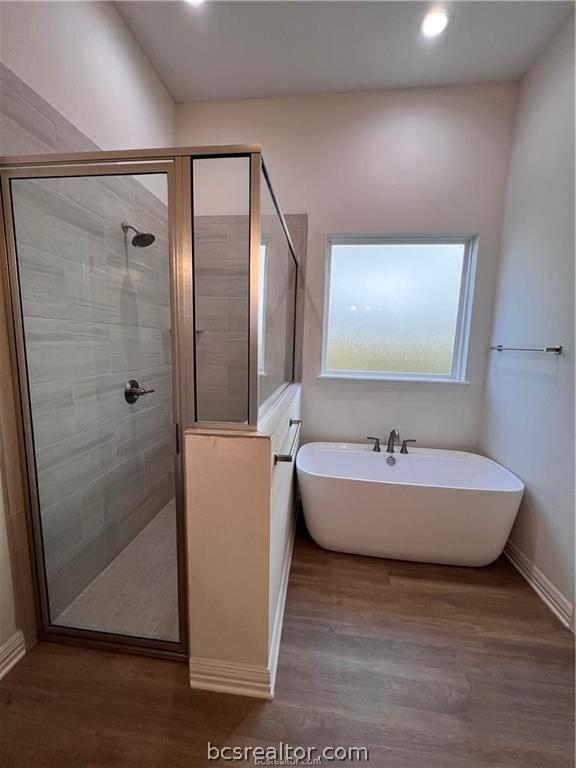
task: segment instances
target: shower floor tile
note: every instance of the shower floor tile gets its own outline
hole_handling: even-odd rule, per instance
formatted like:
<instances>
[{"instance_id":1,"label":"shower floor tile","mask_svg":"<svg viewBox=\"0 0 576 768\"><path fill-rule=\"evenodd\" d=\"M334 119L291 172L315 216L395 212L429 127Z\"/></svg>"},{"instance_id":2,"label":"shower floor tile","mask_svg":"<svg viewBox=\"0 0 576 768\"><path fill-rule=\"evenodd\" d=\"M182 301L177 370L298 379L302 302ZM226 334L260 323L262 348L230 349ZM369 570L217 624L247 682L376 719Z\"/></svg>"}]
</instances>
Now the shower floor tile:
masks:
<instances>
[{"instance_id":1,"label":"shower floor tile","mask_svg":"<svg viewBox=\"0 0 576 768\"><path fill-rule=\"evenodd\" d=\"M147 638L178 642L178 603L175 500L171 500L115 559L53 622L58 625Z\"/></svg>"}]
</instances>

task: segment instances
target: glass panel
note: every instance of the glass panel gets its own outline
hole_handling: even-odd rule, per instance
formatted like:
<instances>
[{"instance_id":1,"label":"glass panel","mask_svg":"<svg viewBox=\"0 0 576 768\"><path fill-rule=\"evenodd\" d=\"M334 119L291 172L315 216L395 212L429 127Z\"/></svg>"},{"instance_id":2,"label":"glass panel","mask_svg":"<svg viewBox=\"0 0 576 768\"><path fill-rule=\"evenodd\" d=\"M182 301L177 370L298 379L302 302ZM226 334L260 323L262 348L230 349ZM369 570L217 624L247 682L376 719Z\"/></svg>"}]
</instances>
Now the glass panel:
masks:
<instances>
[{"instance_id":1,"label":"glass panel","mask_svg":"<svg viewBox=\"0 0 576 768\"><path fill-rule=\"evenodd\" d=\"M195 346L196 374L196 420L209 421L245 423L248 419L249 354L249 190L250 170L249 157L235 158L208 158L193 161L194 266Z\"/></svg>"},{"instance_id":2,"label":"glass panel","mask_svg":"<svg viewBox=\"0 0 576 768\"><path fill-rule=\"evenodd\" d=\"M452 368L465 249L464 243L450 244L334 244L331 251L329 306L326 352L326 371L383 372L450 376Z\"/></svg>"},{"instance_id":3,"label":"glass panel","mask_svg":"<svg viewBox=\"0 0 576 768\"><path fill-rule=\"evenodd\" d=\"M259 406L271 398L276 398L293 379L295 306L296 300L296 266L282 224L265 176L262 181L261 244L259 273L261 287L259 305Z\"/></svg>"},{"instance_id":4,"label":"glass panel","mask_svg":"<svg viewBox=\"0 0 576 768\"><path fill-rule=\"evenodd\" d=\"M173 422L169 242L166 174L12 180L13 209L37 476L37 485L51 624L175 642L179 639ZM151 391L124 397L127 381Z\"/></svg>"}]
</instances>

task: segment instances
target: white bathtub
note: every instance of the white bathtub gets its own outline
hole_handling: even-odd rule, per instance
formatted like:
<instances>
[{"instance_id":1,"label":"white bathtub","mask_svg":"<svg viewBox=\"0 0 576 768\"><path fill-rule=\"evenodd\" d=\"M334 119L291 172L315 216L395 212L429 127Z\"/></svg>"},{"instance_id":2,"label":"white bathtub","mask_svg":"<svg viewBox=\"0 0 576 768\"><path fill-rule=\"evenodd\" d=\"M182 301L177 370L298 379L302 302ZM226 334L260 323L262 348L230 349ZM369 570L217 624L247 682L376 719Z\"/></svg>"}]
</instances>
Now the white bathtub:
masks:
<instances>
[{"instance_id":1,"label":"white bathtub","mask_svg":"<svg viewBox=\"0 0 576 768\"><path fill-rule=\"evenodd\" d=\"M509 471L487 458L466 452L412 448L407 456L394 452L395 466L387 466L387 452L376 453L368 446L353 444L311 443L303 446L298 453L296 465L306 524L313 539L324 548L341 552L397 559L470 566L486 566L501 554L511 530L524 490L524 484Z\"/></svg>"}]
</instances>

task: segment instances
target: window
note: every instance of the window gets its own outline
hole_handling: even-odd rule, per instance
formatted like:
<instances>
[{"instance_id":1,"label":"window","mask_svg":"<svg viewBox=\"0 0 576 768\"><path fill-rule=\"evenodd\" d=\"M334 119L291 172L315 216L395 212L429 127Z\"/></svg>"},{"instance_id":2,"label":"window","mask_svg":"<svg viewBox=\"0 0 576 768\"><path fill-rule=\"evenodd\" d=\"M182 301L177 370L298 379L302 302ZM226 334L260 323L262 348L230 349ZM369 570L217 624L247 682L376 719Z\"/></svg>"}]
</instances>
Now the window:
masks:
<instances>
[{"instance_id":1,"label":"window","mask_svg":"<svg viewBox=\"0 0 576 768\"><path fill-rule=\"evenodd\" d=\"M470 321L473 274L473 238L421 238L333 237L329 242L327 270L322 377L464 382Z\"/></svg>"}]
</instances>

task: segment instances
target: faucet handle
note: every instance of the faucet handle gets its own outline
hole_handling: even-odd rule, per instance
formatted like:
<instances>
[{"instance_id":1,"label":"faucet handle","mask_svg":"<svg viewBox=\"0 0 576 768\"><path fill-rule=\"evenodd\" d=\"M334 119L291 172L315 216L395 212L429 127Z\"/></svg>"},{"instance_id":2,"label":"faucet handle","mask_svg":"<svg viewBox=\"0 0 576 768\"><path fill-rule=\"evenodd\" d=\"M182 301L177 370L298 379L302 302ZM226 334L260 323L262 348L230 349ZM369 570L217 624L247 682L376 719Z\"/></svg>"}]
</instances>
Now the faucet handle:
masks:
<instances>
[{"instance_id":1,"label":"faucet handle","mask_svg":"<svg viewBox=\"0 0 576 768\"><path fill-rule=\"evenodd\" d=\"M418 442L414 439L404 439L402 442L402 446L400 452L402 454L408 454L407 445L407 443L413 443Z\"/></svg>"},{"instance_id":2,"label":"faucet handle","mask_svg":"<svg viewBox=\"0 0 576 768\"><path fill-rule=\"evenodd\" d=\"M374 445L373 452L381 452L380 443L380 438L376 437L367 436L366 439L375 441Z\"/></svg>"}]
</instances>

